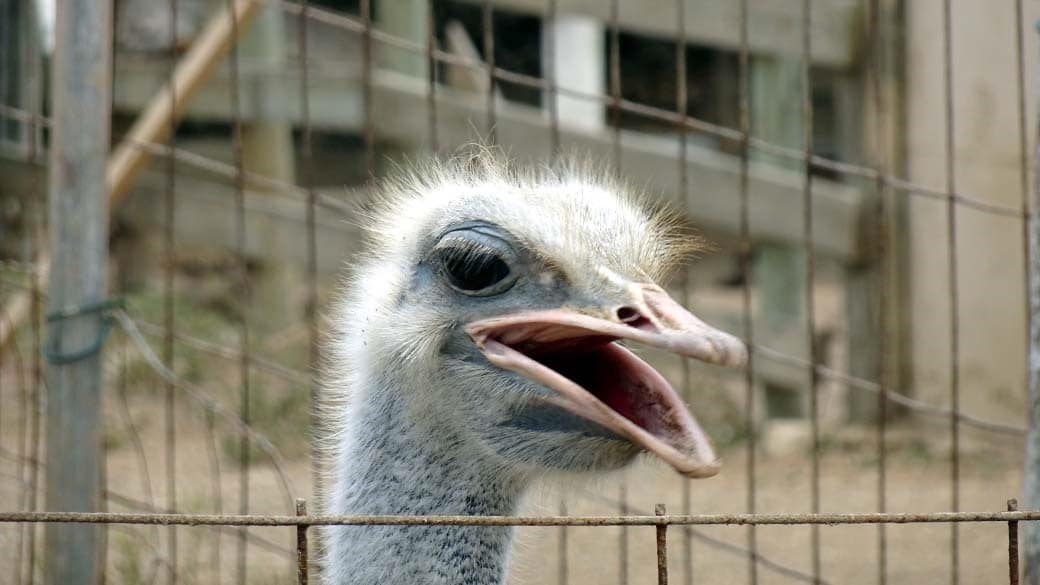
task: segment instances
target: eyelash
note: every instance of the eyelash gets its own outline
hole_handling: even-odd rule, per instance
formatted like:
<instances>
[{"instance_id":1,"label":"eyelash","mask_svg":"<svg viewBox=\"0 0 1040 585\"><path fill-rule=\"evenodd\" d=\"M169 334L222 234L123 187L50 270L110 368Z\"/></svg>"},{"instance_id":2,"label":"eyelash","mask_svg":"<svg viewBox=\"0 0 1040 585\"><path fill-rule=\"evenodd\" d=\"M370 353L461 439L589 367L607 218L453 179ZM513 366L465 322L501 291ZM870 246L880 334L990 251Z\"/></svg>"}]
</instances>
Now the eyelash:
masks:
<instances>
[{"instance_id":1,"label":"eyelash","mask_svg":"<svg viewBox=\"0 0 1040 585\"><path fill-rule=\"evenodd\" d=\"M441 267L446 277L455 288L463 292L472 293L486 290L500 283L509 277L512 271L499 252L489 247L470 241L461 241L445 249L441 257Z\"/></svg>"}]
</instances>

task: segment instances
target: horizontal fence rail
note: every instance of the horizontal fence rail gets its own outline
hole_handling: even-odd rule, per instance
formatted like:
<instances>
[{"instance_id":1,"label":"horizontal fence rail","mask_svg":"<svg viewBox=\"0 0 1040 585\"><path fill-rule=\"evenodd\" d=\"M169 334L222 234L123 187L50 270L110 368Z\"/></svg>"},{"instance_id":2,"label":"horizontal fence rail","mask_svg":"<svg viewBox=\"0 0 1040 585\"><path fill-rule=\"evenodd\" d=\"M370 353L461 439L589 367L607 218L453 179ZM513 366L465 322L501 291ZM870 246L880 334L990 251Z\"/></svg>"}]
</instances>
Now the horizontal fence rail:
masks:
<instances>
[{"instance_id":1,"label":"horizontal fence rail","mask_svg":"<svg viewBox=\"0 0 1040 585\"><path fill-rule=\"evenodd\" d=\"M1040 511L998 511L992 512L878 513L848 514L768 514L653 515L577 516L406 516L384 515L331 516L164 514L39 512L0 512L0 523L74 523L191 526L444 526L511 526L516 527L597 526L790 525L850 525L1021 522L1040 521Z\"/></svg>"}]
</instances>

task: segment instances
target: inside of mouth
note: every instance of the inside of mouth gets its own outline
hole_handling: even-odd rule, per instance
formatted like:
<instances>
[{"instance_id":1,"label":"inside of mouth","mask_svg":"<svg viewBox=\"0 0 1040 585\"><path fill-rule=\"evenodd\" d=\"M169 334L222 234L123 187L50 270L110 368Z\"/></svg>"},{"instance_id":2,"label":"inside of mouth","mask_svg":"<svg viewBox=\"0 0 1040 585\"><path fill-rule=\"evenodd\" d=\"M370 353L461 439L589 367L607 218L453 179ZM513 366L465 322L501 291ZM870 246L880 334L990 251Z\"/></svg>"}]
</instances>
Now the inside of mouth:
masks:
<instances>
[{"instance_id":1,"label":"inside of mouth","mask_svg":"<svg viewBox=\"0 0 1040 585\"><path fill-rule=\"evenodd\" d=\"M617 413L656 436L673 439L679 428L674 401L667 398L674 392L661 375L650 366L619 345L616 338L594 335L555 341L544 344L521 344L512 348L570 380L597 398Z\"/></svg>"}]
</instances>

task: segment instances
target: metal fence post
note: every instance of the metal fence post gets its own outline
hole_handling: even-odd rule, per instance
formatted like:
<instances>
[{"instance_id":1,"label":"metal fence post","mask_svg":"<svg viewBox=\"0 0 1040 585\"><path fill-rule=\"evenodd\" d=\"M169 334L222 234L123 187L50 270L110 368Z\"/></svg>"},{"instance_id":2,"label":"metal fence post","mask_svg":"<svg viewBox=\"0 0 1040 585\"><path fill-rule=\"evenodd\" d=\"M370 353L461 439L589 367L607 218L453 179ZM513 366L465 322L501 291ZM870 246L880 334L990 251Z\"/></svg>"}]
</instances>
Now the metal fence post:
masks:
<instances>
[{"instance_id":1,"label":"metal fence post","mask_svg":"<svg viewBox=\"0 0 1040 585\"><path fill-rule=\"evenodd\" d=\"M53 130L49 163L50 183L49 200L50 244L53 255L48 308L48 339L46 343L48 388L46 414L46 506L49 511L99 511L101 500L101 366L100 343L103 339L103 315L97 306L106 296L108 217L105 167L109 143L111 64L111 3L92 0L66 0L58 3L52 88ZM102 560L102 530L98 525L70 524L49 524L45 531L45 582L49 585L96 585Z\"/></svg>"}]
</instances>

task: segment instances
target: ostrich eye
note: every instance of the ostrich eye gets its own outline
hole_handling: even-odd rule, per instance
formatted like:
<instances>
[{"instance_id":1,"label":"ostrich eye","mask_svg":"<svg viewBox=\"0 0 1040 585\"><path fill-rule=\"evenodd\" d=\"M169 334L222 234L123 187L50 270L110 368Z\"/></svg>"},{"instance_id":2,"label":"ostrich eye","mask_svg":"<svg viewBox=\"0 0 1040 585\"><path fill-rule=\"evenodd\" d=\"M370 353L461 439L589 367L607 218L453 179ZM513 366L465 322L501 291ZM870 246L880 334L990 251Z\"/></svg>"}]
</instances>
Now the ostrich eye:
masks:
<instances>
[{"instance_id":1,"label":"ostrich eye","mask_svg":"<svg viewBox=\"0 0 1040 585\"><path fill-rule=\"evenodd\" d=\"M519 280L516 268L521 265L511 237L507 232L496 226L482 222L465 222L444 233L432 250L428 259L433 267L452 289L467 296L482 297L500 294L510 289Z\"/></svg>"},{"instance_id":2,"label":"ostrich eye","mask_svg":"<svg viewBox=\"0 0 1040 585\"><path fill-rule=\"evenodd\" d=\"M443 255L443 265L446 276L453 287L464 292L475 292L482 291L505 280L510 274L510 268L503 259L494 253L461 248L452 248Z\"/></svg>"}]
</instances>

